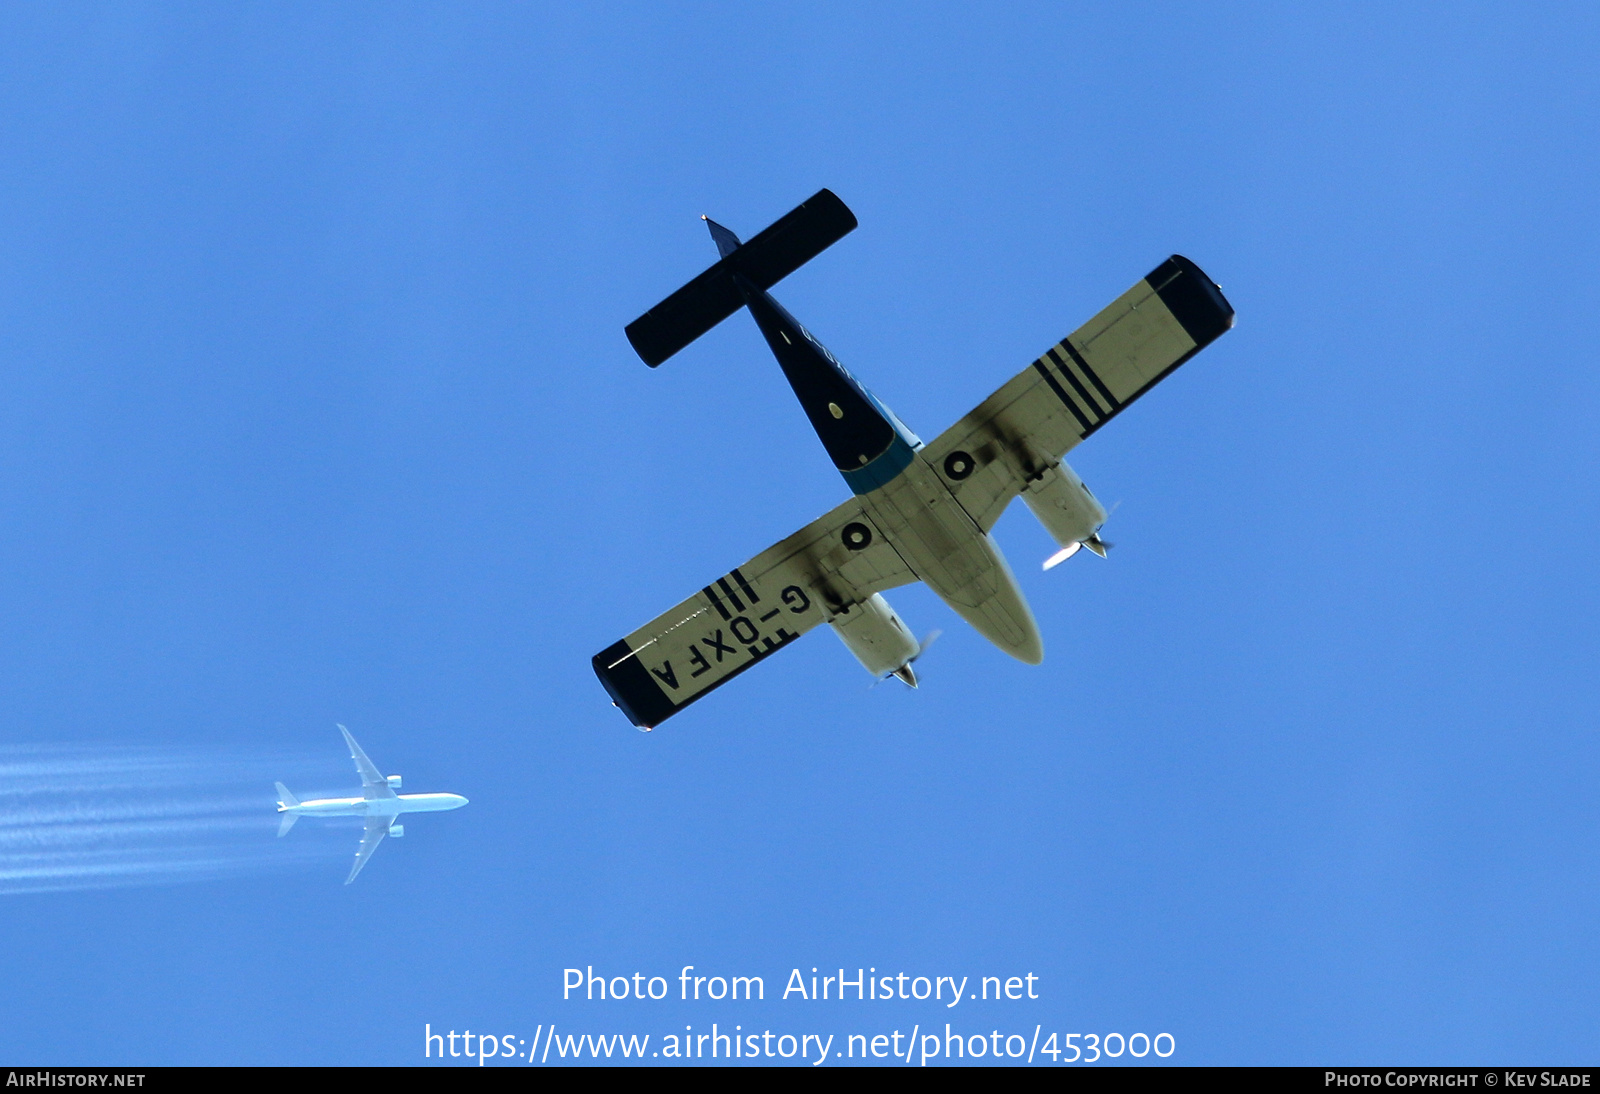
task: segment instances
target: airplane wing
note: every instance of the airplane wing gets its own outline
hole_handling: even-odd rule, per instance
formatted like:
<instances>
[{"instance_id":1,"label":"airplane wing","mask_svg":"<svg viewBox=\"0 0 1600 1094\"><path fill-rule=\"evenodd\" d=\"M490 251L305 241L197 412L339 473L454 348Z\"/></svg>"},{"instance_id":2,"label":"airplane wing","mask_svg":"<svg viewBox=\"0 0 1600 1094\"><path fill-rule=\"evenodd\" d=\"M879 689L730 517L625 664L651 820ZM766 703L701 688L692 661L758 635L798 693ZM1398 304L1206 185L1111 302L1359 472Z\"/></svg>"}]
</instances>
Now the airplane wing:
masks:
<instances>
[{"instance_id":1,"label":"airplane wing","mask_svg":"<svg viewBox=\"0 0 1600 1094\"><path fill-rule=\"evenodd\" d=\"M592 658L595 671L617 705L637 727L649 729L846 608L872 594L918 580L854 498L701 589L696 594Z\"/></svg>"},{"instance_id":2,"label":"airplane wing","mask_svg":"<svg viewBox=\"0 0 1600 1094\"><path fill-rule=\"evenodd\" d=\"M945 477L956 497L981 528L991 530L1010 501L1035 477L1233 325L1234 312L1218 288L1193 262L1175 254L1079 329L1053 347L926 447L924 454Z\"/></svg>"},{"instance_id":3,"label":"airplane wing","mask_svg":"<svg viewBox=\"0 0 1600 1094\"><path fill-rule=\"evenodd\" d=\"M366 817L362 841L356 853L354 864L345 882L346 886L354 880L387 834L391 818L378 816Z\"/></svg>"},{"instance_id":4,"label":"airplane wing","mask_svg":"<svg viewBox=\"0 0 1600 1094\"><path fill-rule=\"evenodd\" d=\"M346 728L342 724L338 726L346 741L363 783L364 798L368 800L397 797L385 778L370 760Z\"/></svg>"}]
</instances>

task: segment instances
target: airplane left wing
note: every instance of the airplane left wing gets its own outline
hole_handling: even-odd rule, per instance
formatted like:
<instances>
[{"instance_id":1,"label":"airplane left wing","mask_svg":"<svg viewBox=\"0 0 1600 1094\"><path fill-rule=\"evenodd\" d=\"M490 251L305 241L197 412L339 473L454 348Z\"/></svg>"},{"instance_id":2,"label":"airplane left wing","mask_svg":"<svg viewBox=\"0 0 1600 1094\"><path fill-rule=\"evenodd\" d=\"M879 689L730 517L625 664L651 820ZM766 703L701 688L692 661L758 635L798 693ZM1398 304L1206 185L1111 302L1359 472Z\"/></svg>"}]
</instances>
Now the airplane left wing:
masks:
<instances>
[{"instance_id":1,"label":"airplane left wing","mask_svg":"<svg viewBox=\"0 0 1600 1094\"><path fill-rule=\"evenodd\" d=\"M1235 313L1218 288L1192 261L1175 254L1072 334L1055 345L925 448L924 455L941 473L958 500L980 527L990 531L1008 504L1034 478L1232 326Z\"/></svg>"},{"instance_id":2,"label":"airplane left wing","mask_svg":"<svg viewBox=\"0 0 1600 1094\"><path fill-rule=\"evenodd\" d=\"M346 728L340 723L339 728L346 741L363 783L364 799L393 798L397 796L389 786L387 780L370 760Z\"/></svg>"},{"instance_id":3,"label":"airplane left wing","mask_svg":"<svg viewBox=\"0 0 1600 1094\"><path fill-rule=\"evenodd\" d=\"M356 854L355 861L345 882L346 886L354 880L388 832L390 822L392 818L374 816L366 818L363 838Z\"/></svg>"},{"instance_id":4,"label":"airplane left wing","mask_svg":"<svg viewBox=\"0 0 1600 1094\"><path fill-rule=\"evenodd\" d=\"M857 499L852 499L698 591L695 595L592 658L595 672L617 705L637 727L648 730L847 607L881 591L918 580L882 535Z\"/></svg>"}]
</instances>

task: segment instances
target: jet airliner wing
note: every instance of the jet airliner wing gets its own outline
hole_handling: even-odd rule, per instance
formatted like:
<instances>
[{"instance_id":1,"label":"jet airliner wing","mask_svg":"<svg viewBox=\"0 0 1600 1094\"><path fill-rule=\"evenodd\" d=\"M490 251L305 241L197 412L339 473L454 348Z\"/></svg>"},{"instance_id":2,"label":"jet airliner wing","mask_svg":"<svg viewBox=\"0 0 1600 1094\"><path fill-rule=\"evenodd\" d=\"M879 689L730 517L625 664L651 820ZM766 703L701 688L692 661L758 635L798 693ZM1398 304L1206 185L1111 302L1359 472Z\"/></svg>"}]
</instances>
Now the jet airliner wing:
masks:
<instances>
[{"instance_id":1,"label":"jet airliner wing","mask_svg":"<svg viewBox=\"0 0 1600 1094\"><path fill-rule=\"evenodd\" d=\"M916 581L915 575L876 528L859 501L853 498L700 590L696 594L592 658L595 671L617 705L635 725L647 730L846 608L878 592Z\"/></svg>"},{"instance_id":2,"label":"jet airliner wing","mask_svg":"<svg viewBox=\"0 0 1600 1094\"><path fill-rule=\"evenodd\" d=\"M370 816L366 818L362 841L356 853L354 864L345 882L348 886L354 880L388 832L391 818L379 816Z\"/></svg>"},{"instance_id":3,"label":"jet airliner wing","mask_svg":"<svg viewBox=\"0 0 1600 1094\"><path fill-rule=\"evenodd\" d=\"M387 780L370 760L346 728L340 723L339 728L346 741L363 783L365 800L397 797L389 786Z\"/></svg>"},{"instance_id":4,"label":"jet airliner wing","mask_svg":"<svg viewBox=\"0 0 1600 1094\"><path fill-rule=\"evenodd\" d=\"M990 530L1010 501L1035 477L1233 325L1233 309L1206 275L1189 259L1174 255L1072 334L1053 347L926 447L924 454L944 476L954 494L981 529Z\"/></svg>"}]
</instances>

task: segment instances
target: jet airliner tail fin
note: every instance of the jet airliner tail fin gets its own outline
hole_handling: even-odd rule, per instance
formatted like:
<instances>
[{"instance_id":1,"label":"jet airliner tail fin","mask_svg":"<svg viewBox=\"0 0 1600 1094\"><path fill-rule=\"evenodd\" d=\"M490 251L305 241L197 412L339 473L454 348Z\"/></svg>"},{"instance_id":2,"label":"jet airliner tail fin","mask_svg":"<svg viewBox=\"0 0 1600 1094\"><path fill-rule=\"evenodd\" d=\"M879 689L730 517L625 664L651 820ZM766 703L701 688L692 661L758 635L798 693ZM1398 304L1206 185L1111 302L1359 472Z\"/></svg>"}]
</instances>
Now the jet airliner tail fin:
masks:
<instances>
[{"instance_id":1,"label":"jet airliner tail fin","mask_svg":"<svg viewBox=\"0 0 1600 1094\"><path fill-rule=\"evenodd\" d=\"M718 262L625 328L629 341L648 366L656 367L742 307L745 300L735 277L741 278L761 291L767 289L857 227L857 220L847 205L825 188L742 245L732 231L706 219L721 256Z\"/></svg>"},{"instance_id":2,"label":"jet airliner tail fin","mask_svg":"<svg viewBox=\"0 0 1600 1094\"><path fill-rule=\"evenodd\" d=\"M300 814L288 811L301 803L281 782L276 782L275 785L279 798L278 802L279 810L283 815L277 835L281 838L291 829Z\"/></svg>"}]
</instances>

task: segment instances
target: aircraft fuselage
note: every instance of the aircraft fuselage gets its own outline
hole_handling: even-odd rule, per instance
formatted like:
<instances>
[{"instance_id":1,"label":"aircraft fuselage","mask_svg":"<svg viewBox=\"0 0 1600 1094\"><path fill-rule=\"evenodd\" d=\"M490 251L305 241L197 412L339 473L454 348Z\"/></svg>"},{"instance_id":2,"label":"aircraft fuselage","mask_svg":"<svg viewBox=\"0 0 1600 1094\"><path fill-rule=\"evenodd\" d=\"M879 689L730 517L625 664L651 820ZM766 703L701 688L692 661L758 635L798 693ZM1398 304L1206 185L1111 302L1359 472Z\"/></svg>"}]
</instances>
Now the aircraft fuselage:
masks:
<instances>
[{"instance_id":1,"label":"aircraft fuselage","mask_svg":"<svg viewBox=\"0 0 1600 1094\"><path fill-rule=\"evenodd\" d=\"M306 800L294 805L280 805L278 812L302 815L337 816L397 816L404 813L443 811L452 810L465 805L468 801L464 796L448 793L412 794L370 799L358 797Z\"/></svg>"},{"instance_id":2,"label":"aircraft fuselage","mask_svg":"<svg viewBox=\"0 0 1600 1094\"><path fill-rule=\"evenodd\" d=\"M1010 569L994 541L974 521L921 453L922 442L767 292L739 282L746 303L835 466L866 507L872 521L914 574L971 626L1005 652L1031 665L1043 661L1042 641L1036 623ZM863 524L856 534L858 547L866 547L874 531Z\"/></svg>"}]
</instances>

